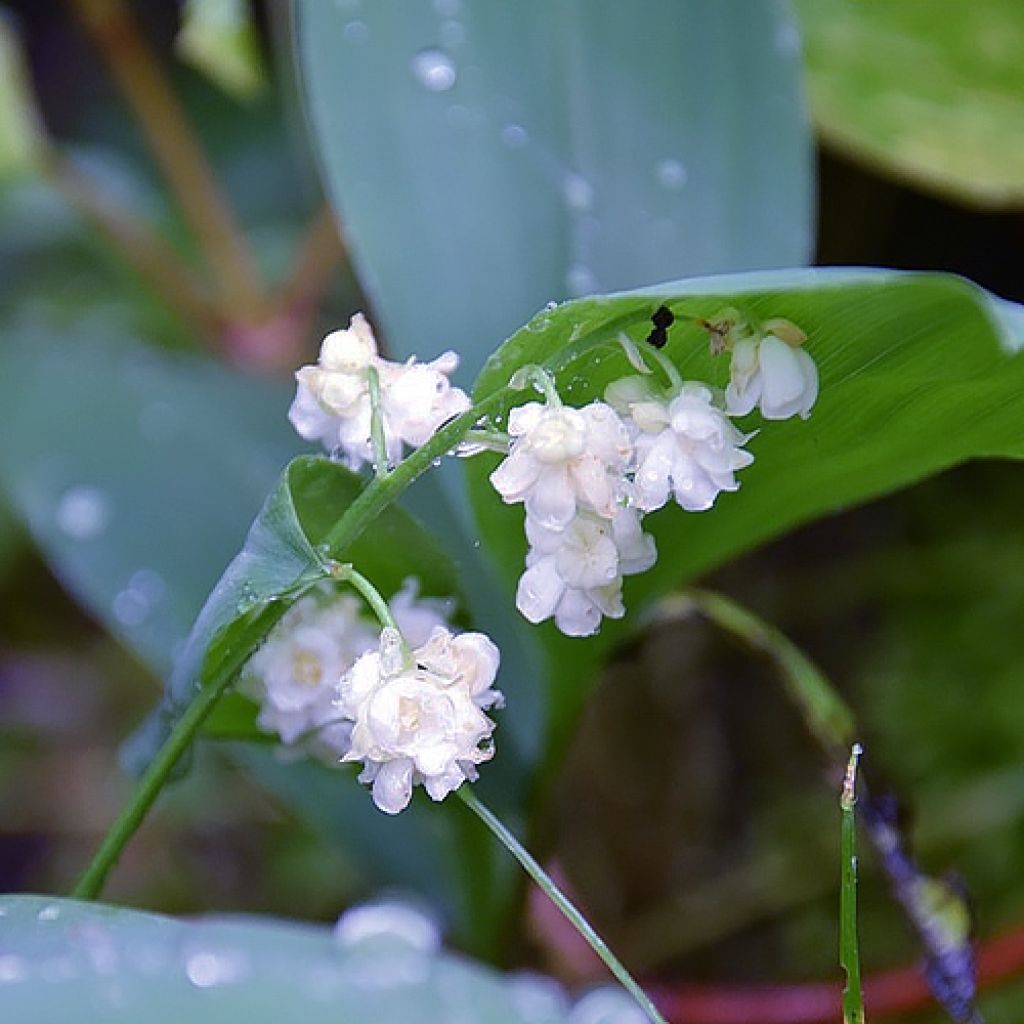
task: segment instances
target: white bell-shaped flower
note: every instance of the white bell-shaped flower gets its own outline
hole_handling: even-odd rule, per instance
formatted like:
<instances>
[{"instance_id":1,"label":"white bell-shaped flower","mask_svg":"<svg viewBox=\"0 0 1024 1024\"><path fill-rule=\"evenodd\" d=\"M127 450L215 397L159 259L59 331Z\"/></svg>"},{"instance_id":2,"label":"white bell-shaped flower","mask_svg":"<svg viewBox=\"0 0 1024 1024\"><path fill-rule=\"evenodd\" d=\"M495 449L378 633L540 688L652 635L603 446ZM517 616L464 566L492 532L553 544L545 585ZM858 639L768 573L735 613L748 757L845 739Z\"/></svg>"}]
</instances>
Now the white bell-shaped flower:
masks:
<instances>
[{"instance_id":1,"label":"white bell-shaped flower","mask_svg":"<svg viewBox=\"0 0 1024 1024\"><path fill-rule=\"evenodd\" d=\"M752 436L741 433L715 404L712 391L703 384L686 383L667 398L659 397L645 381L632 378L611 385L605 395L628 414L634 436L635 464L631 501L639 509L646 512L661 508L673 495L680 506L689 511L703 511L711 508L720 492L738 490L735 472L753 463L753 456L741 447Z\"/></svg>"},{"instance_id":2,"label":"white bell-shaped flower","mask_svg":"<svg viewBox=\"0 0 1024 1024\"><path fill-rule=\"evenodd\" d=\"M336 708L352 722L351 747L342 760L364 762L359 781L371 784L374 802L384 813L397 814L408 805L414 784L422 784L433 800L441 800L465 781L477 778L476 766L494 755L489 742L495 725L482 710L501 703L501 695L492 689L499 661L498 649L481 633L466 633L455 636L439 626L425 643L408 654L397 631L382 630L379 648L362 656L342 678Z\"/></svg>"},{"instance_id":3,"label":"white bell-shaped flower","mask_svg":"<svg viewBox=\"0 0 1024 1024\"><path fill-rule=\"evenodd\" d=\"M356 313L346 329L333 332L324 339L317 364L300 368L296 373L297 391L288 417L299 434L307 440L318 442L354 470L375 459L371 433L372 409L369 381L369 369L375 369L379 379L386 455L392 465L401 459L406 446L413 448L423 445L444 423L470 407L469 397L460 389L451 385L448 377L458 366L458 356L451 351L426 364L413 359L401 364L380 358L372 329L362 314Z\"/></svg>"},{"instance_id":4,"label":"white bell-shaped flower","mask_svg":"<svg viewBox=\"0 0 1024 1024\"><path fill-rule=\"evenodd\" d=\"M759 405L762 417L768 420L782 420L798 415L806 420L817 398L819 384L816 364L805 348L789 343L769 333L761 341L743 340L736 342L731 355L731 379L725 394L727 412L734 415L745 415Z\"/></svg>"},{"instance_id":5,"label":"white bell-shaped flower","mask_svg":"<svg viewBox=\"0 0 1024 1024\"><path fill-rule=\"evenodd\" d=\"M490 476L491 482L506 503L525 502L527 518L548 529L562 530L573 520L578 509L590 510L609 520L621 502L625 491L625 473L632 451L627 429L613 408L602 402L594 402L580 409L551 404L529 403L513 409L509 415L508 432L513 439L508 456Z\"/></svg>"},{"instance_id":6,"label":"white bell-shaped flower","mask_svg":"<svg viewBox=\"0 0 1024 1024\"><path fill-rule=\"evenodd\" d=\"M610 521L587 511L580 512L564 530L550 530L527 517L527 536L530 544L524 572L517 588L517 609L534 625L553 617L558 628L568 636L590 636L598 630L603 617L621 618L625 611L621 594L623 576L646 571L657 560L653 538L642 532L639 513L633 508L618 508Z\"/></svg>"},{"instance_id":7,"label":"white bell-shaped flower","mask_svg":"<svg viewBox=\"0 0 1024 1024\"><path fill-rule=\"evenodd\" d=\"M337 759L349 750L352 724L337 713L340 680L360 656L378 647L378 630L367 619L364 603L350 593L339 595L330 587L301 598L273 629L267 639L250 660L242 677L241 690L261 704L257 724L266 732L275 734L287 746L302 744L304 749ZM418 581L410 577L388 603L402 633L414 644L426 643L437 628L446 626L452 609L450 600L420 597Z\"/></svg>"}]
</instances>

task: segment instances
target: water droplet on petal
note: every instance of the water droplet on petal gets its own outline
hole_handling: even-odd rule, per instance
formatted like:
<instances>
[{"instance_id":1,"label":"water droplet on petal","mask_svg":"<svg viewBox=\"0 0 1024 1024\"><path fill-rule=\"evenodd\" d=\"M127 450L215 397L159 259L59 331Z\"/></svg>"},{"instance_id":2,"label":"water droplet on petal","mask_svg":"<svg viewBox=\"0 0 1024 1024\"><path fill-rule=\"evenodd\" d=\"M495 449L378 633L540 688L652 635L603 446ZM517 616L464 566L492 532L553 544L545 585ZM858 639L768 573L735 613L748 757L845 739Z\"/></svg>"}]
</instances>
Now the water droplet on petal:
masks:
<instances>
[{"instance_id":1,"label":"water droplet on petal","mask_svg":"<svg viewBox=\"0 0 1024 1024\"><path fill-rule=\"evenodd\" d=\"M685 184L687 179L687 172L683 163L676 159L666 158L657 163L655 169L655 175L658 182L663 188L675 190L682 188Z\"/></svg>"},{"instance_id":2,"label":"water droplet on petal","mask_svg":"<svg viewBox=\"0 0 1024 1024\"><path fill-rule=\"evenodd\" d=\"M89 486L76 486L65 491L59 501L56 511L56 522L60 530L68 536L77 540L88 540L99 536L105 529L109 522L112 512L111 500L99 489Z\"/></svg>"},{"instance_id":3,"label":"water droplet on petal","mask_svg":"<svg viewBox=\"0 0 1024 1024\"><path fill-rule=\"evenodd\" d=\"M417 80L428 90L434 92L442 92L450 90L455 84L457 76L455 65L451 58L441 50L434 48L428 48L417 53L412 59L412 71Z\"/></svg>"},{"instance_id":4,"label":"water droplet on petal","mask_svg":"<svg viewBox=\"0 0 1024 1024\"><path fill-rule=\"evenodd\" d=\"M513 149L523 148L529 141L529 135L526 129L522 125L516 124L509 124L502 129L500 134L502 143L508 148Z\"/></svg>"}]
</instances>

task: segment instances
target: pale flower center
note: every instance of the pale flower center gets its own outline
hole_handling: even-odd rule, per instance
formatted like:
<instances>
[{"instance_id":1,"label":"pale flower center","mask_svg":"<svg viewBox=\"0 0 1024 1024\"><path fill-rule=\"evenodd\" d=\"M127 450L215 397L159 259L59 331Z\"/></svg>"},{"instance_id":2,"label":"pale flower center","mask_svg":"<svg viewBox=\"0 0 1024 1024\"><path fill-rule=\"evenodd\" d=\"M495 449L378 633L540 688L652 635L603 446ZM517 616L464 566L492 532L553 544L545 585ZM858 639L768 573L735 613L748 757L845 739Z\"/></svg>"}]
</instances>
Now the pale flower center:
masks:
<instances>
[{"instance_id":1,"label":"pale flower center","mask_svg":"<svg viewBox=\"0 0 1024 1024\"><path fill-rule=\"evenodd\" d=\"M529 438L530 446L535 457L541 462L550 463L564 462L581 455L585 449L586 436L584 426L578 421L580 417L571 415L567 410L549 413L530 433Z\"/></svg>"},{"instance_id":2,"label":"pale flower center","mask_svg":"<svg viewBox=\"0 0 1024 1024\"><path fill-rule=\"evenodd\" d=\"M301 686L315 688L320 685L323 670L320 659L314 652L304 649L298 649L292 654L292 677Z\"/></svg>"}]
</instances>

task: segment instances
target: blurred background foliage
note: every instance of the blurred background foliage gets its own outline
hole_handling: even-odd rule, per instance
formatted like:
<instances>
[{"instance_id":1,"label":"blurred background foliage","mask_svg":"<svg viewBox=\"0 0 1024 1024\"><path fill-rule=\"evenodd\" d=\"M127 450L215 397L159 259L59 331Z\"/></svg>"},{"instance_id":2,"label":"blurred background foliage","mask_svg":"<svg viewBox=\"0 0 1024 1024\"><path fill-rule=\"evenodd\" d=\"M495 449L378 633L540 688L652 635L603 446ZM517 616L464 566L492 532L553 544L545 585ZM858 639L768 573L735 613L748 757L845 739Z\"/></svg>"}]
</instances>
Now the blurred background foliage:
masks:
<instances>
[{"instance_id":1,"label":"blurred background foliage","mask_svg":"<svg viewBox=\"0 0 1024 1024\"><path fill-rule=\"evenodd\" d=\"M160 243L198 267L194 236L168 192L71 6L7 2L5 60L19 41L44 138L16 104L14 68L6 66L0 120L6 178L0 196L0 342L5 367L38 360L23 434L0 436L0 888L65 892L128 790L117 768L117 746L158 698L170 646L147 657L146 630L182 640L195 610L158 582L191 566L197 602L219 574L287 457L299 449L284 425L290 367L314 355L317 337L366 301L321 207L322 198L293 77L287 21L279 5L228 5L204 26L201 4L151 0L135 5L144 35L157 51L256 255L256 271L281 300L272 330L223 334L205 309L167 302L122 256L88 202L147 223ZM659 625L616 656L589 707L535 837L630 965L671 978L741 981L832 977L834 964L837 818L830 780L769 667L696 618ZM934 874L955 867L974 898L982 936L1024 921L1024 620L1024 543L1019 528L1024 472L1014 463L967 465L863 508L849 510L764 547L704 581L751 605L810 652L858 712L872 774L892 784L907 802L921 864ZM1024 16L1013 0L985 0L936 18L929 4L800 0L810 98L818 130L816 262L948 270L964 274L1009 299L1024 300L1020 255L1024 234L1024 82L1018 61ZM382 882L371 861L297 817L284 786L263 785L215 746L202 748L197 771L169 792L111 880L110 899L170 911L244 910L326 919ZM917 947L866 854L862 890L862 954L869 970L913 961ZM174 546L148 545L147 526L181 498L163 465L188 465L210 505ZM506 941L505 957L580 977L593 969L539 928ZM138 538L120 563L96 567L86 542L109 528ZM84 409L71 463L46 416L49 402ZM104 477L111 449L149 476L134 494L118 494L119 476ZM107 402L138 430L89 434L89 410ZM568 201L563 240L569 264L586 204ZM1010 987L989 1004L993 1020L1014 1018L1022 996ZM417 348L416 324L389 323L397 350ZM800 55L799 38L786 21L768 44ZM200 369L185 381L160 350L186 354ZM501 281L474 285L473 302L500 302ZM440 230L408 209L410 237ZM514 299L528 307L559 296L523 289ZM380 273L370 280L375 298L398 287ZM712 255L677 272L721 269ZM599 284L630 286L610 269ZM640 748L659 752L647 763L628 753ZM779 261L799 262L800 240ZM533 309L508 314L511 328Z\"/></svg>"}]
</instances>

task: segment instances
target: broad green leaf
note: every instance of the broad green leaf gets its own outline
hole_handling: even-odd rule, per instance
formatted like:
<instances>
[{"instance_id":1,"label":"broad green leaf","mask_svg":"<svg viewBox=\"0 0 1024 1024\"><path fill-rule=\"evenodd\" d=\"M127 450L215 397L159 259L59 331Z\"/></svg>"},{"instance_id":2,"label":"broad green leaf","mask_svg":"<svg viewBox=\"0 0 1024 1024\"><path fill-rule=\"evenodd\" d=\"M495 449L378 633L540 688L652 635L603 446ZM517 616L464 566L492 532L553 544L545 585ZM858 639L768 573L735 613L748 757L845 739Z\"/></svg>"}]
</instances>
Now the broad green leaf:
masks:
<instances>
[{"instance_id":1,"label":"broad green leaf","mask_svg":"<svg viewBox=\"0 0 1024 1024\"><path fill-rule=\"evenodd\" d=\"M513 4L379 1L373 3L305 1L297 5L299 61L326 186L394 351L425 356L450 345L463 356L466 378L480 368L496 337L505 337L546 301L694 274L801 264L811 249L811 154L801 88L798 35L785 6L772 0L642 0L629 4L587 4L563 0L526 0Z\"/></svg>"},{"instance_id":2,"label":"broad green leaf","mask_svg":"<svg viewBox=\"0 0 1024 1024\"><path fill-rule=\"evenodd\" d=\"M880 169L960 201L985 206L1020 206L1024 199L1024 7L1016 0L982 0L938 5L932 0L795 0L805 34L810 97L815 118L824 140L838 150Z\"/></svg>"},{"instance_id":3,"label":"broad green leaf","mask_svg":"<svg viewBox=\"0 0 1024 1024\"><path fill-rule=\"evenodd\" d=\"M266 84L259 38L247 0L186 0L182 15L183 21L175 45L178 56L200 70L225 91L237 99L247 101L257 95Z\"/></svg>"},{"instance_id":4,"label":"broad green leaf","mask_svg":"<svg viewBox=\"0 0 1024 1024\"><path fill-rule=\"evenodd\" d=\"M123 318L100 314L62 327L49 318L23 318L8 327L0 355L0 486L59 578L84 607L163 675L170 669L173 649L185 639L205 593L212 587L295 444L285 416L290 395L283 387L233 374L202 358L167 355L139 343Z\"/></svg>"},{"instance_id":5,"label":"broad green leaf","mask_svg":"<svg viewBox=\"0 0 1024 1024\"><path fill-rule=\"evenodd\" d=\"M73 1020L78 1024L156 1024L301 1021L312 1024L425 1024L454 1019L481 1024L567 1024L567 1000L554 983L507 978L486 967L440 950L434 923L421 912L402 904L370 904L343 915L337 928L241 917L184 920L107 906L35 896L0 897L3 937L0 947L0 1015L5 1021L34 1022Z\"/></svg>"},{"instance_id":6,"label":"broad green leaf","mask_svg":"<svg viewBox=\"0 0 1024 1024\"><path fill-rule=\"evenodd\" d=\"M740 424L761 430L748 446L757 461L741 473L741 491L720 496L713 511L688 514L672 505L646 518L645 525L657 538L660 559L652 571L626 581L625 598L631 621L669 590L792 527L914 482L964 460L982 457L1024 457L1024 412L1018 398L1024 385L1024 355L1014 354L1024 340L1019 311L960 279L938 275L816 270L695 279L636 292L581 300L542 312L495 353L477 381L477 399L505 385L519 365L542 361L554 369L563 395L576 406L600 396L609 381L634 372L614 339L621 328L643 345L652 311L663 302L678 312L708 317L731 305L760 317L785 316L809 333L808 349L821 369L821 395L810 419L761 424L753 415ZM539 629L547 647L556 737L569 725L584 699L604 655L630 626L607 621L596 640L568 640L548 624ZM522 508L503 505L486 478L497 457L480 457L469 463L470 487L480 533L504 570L510 592L523 568ZM703 330L677 320L665 352L687 378L724 386L728 378L727 357L712 360Z\"/></svg>"}]
</instances>

